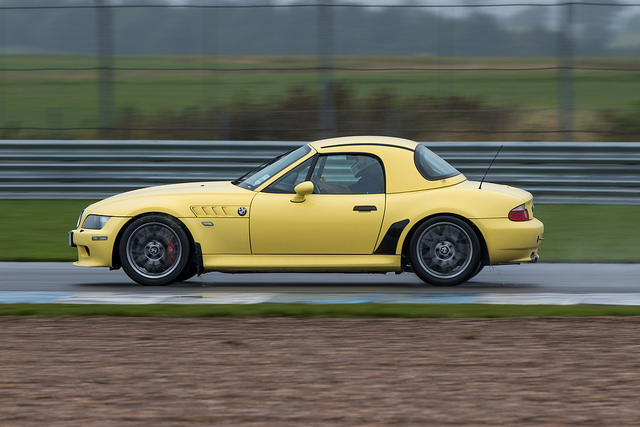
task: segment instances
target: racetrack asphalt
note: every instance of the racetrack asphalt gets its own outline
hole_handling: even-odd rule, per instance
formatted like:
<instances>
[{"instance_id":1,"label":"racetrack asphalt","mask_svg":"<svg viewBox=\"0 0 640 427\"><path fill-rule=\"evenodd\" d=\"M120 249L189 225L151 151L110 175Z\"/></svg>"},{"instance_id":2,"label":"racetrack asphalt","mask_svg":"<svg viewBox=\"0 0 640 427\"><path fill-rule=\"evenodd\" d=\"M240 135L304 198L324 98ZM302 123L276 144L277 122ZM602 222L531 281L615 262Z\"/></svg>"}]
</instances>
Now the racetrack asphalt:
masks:
<instances>
[{"instance_id":1,"label":"racetrack asphalt","mask_svg":"<svg viewBox=\"0 0 640 427\"><path fill-rule=\"evenodd\" d=\"M546 263L488 267L465 285L449 288L427 286L411 273L393 274L237 274L209 273L184 282L164 287L146 287L135 284L121 271L110 271L105 268L80 268L68 263L31 263L7 262L0 264L0 302L90 302L132 304L143 303L243 303L281 302L331 303L379 302L537 304L611 304L640 305L640 264L560 264Z\"/></svg>"}]
</instances>

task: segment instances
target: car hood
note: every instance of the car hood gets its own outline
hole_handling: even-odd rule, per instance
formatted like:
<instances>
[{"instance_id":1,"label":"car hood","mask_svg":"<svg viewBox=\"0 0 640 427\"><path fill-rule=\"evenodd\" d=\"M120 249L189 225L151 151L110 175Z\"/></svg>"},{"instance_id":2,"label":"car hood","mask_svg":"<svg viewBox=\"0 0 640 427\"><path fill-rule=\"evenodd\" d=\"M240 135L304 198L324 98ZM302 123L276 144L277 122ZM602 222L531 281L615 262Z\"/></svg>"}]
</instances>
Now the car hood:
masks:
<instances>
[{"instance_id":1,"label":"car hood","mask_svg":"<svg viewBox=\"0 0 640 427\"><path fill-rule=\"evenodd\" d=\"M87 214L91 213L103 215L132 217L144 212L154 212L165 213L178 217L194 217L192 207L203 205L249 205L256 193L236 186L229 181L212 181L164 185L139 189L115 195L100 201L90 206L86 210Z\"/></svg>"},{"instance_id":2,"label":"car hood","mask_svg":"<svg viewBox=\"0 0 640 427\"><path fill-rule=\"evenodd\" d=\"M163 195L161 196L192 194L209 193L213 192L218 193L224 193L235 192L242 189L234 185L229 181L214 181L210 182L202 182L184 183L156 186L138 189L118 194L104 199L104 202L121 200L140 197L154 196Z\"/></svg>"}]
</instances>

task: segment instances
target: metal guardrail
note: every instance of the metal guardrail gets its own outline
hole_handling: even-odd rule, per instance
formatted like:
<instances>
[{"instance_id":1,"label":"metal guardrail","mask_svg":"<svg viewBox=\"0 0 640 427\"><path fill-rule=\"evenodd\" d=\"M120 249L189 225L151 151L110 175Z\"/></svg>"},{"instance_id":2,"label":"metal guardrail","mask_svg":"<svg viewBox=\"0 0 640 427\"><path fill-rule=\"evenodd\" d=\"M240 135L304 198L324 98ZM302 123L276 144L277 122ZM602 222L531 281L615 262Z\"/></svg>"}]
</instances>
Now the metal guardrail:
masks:
<instances>
[{"instance_id":1,"label":"metal guardrail","mask_svg":"<svg viewBox=\"0 0 640 427\"><path fill-rule=\"evenodd\" d=\"M275 156L303 144L298 142L230 141L56 141L9 140L0 142L0 199L98 199L135 188L178 182L220 180L232 179ZM500 146L503 148L488 173L486 181L512 185L532 192L537 203L631 204L640 206L640 143L559 143L525 142L441 142L425 144L465 174L469 179L480 180Z\"/></svg>"}]
</instances>

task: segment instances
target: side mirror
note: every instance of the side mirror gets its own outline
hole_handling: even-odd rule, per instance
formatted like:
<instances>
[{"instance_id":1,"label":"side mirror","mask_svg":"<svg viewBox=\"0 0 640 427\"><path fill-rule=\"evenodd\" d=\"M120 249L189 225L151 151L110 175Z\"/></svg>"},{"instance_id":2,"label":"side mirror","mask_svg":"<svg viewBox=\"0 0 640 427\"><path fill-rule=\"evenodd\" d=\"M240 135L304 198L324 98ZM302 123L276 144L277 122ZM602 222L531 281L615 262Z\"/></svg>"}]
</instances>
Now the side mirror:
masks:
<instances>
[{"instance_id":1,"label":"side mirror","mask_svg":"<svg viewBox=\"0 0 640 427\"><path fill-rule=\"evenodd\" d=\"M305 201L306 196L313 193L314 189L314 184L310 181L305 181L295 186L294 190L296 194L291 200L291 202L296 203L301 203Z\"/></svg>"}]
</instances>

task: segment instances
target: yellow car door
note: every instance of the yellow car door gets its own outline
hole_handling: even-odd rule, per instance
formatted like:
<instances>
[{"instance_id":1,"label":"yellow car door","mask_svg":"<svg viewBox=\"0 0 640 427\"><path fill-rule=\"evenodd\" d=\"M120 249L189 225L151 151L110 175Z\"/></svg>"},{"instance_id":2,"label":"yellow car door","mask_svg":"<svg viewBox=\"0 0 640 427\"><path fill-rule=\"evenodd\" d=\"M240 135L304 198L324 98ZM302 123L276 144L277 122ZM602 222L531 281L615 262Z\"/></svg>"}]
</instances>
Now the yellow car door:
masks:
<instances>
[{"instance_id":1,"label":"yellow car door","mask_svg":"<svg viewBox=\"0 0 640 427\"><path fill-rule=\"evenodd\" d=\"M374 156L361 154L334 154L315 157L301 164L256 195L251 205L250 226L251 251L255 254L370 254L374 252L385 210L384 172L381 161ZM313 183L313 193L298 197L294 190L299 183L305 181Z\"/></svg>"}]
</instances>

